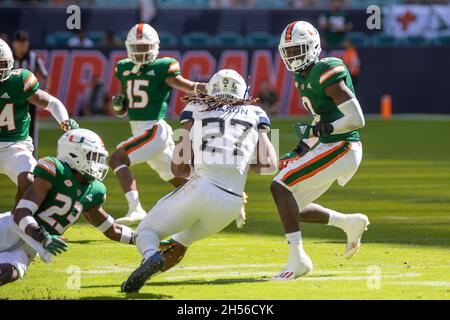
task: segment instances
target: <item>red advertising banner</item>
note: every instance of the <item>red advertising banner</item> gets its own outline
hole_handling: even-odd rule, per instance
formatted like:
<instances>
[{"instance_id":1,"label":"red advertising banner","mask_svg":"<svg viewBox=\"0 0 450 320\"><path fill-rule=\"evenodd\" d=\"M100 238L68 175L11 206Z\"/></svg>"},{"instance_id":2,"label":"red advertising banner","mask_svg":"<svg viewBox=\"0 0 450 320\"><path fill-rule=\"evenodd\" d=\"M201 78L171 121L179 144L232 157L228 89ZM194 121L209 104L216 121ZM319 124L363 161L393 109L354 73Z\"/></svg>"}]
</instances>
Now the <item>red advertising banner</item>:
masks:
<instances>
[{"instance_id":1,"label":"red advertising banner","mask_svg":"<svg viewBox=\"0 0 450 320\"><path fill-rule=\"evenodd\" d=\"M278 53L270 50L226 50L218 52L207 50L193 50L189 51L160 51L160 57L167 56L176 58L180 63L183 77L197 81L208 81L215 71L225 68L235 69L247 79L251 86L250 95L256 97L259 92L261 82L265 81L269 82L271 86L279 95L279 115L297 115L306 113L306 110L302 107L299 95L293 84L293 77L286 69ZM92 78L96 77L102 80L107 92L110 97L119 90L119 83L114 74L115 66L118 60L126 57L126 51L120 50L111 51L106 54L99 50L38 50L39 54L45 61L49 69L51 80L50 92L64 102L69 111L73 115L77 115L84 101L86 90ZM179 99L185 94L174 89L172 93L168 112L169 116L178 116L184 106ZM42 113L43 117L48 113Z\"/></svg>"}]
</instances>

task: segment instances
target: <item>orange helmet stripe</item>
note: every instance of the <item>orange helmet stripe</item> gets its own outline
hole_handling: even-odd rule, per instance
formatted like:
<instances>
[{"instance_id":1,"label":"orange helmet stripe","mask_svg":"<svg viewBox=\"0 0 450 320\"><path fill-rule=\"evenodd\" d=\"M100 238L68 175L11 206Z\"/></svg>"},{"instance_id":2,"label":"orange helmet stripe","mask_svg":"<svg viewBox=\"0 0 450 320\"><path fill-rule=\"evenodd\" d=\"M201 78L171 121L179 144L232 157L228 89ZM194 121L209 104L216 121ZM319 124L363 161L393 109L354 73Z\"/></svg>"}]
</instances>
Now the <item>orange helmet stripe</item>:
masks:
<instances>
[{"instance_id":1,"label":"orange helmet stripe","mask_svg":"<svg viewBox=\"0 0 450 320\"><path fill-rule=\"evenodd\" d=\"M142 39L143 27L143 23L139 23L137 29L137 36L136 36L138 40Z\"/></svg>"},{"instance_id":2,"label":"orange helmet stripe","mask_svg":"<svg viewBox=\"0 0 450 320\"><path fill-rule=\"evenodd\" d=\"M294 25L298 22L296 21L291 23L290 23L287 28L287 30L285 36L285 40L286 42L290 42L292 37L292 32Z\"/></svg>"}]
</instances>

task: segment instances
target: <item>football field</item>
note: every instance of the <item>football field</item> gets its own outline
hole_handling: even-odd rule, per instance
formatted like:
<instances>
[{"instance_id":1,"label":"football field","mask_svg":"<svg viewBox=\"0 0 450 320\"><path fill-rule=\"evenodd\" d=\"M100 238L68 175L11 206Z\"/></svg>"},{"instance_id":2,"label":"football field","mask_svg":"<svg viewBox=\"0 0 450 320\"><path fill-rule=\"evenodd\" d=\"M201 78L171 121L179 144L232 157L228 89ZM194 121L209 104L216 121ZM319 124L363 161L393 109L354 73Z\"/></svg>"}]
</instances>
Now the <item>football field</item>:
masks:
<instances>
[{"instance_id":1,"label":"football field","mask_svg":"<svg viewBox=\"0 0 450 320\"><path fill-rule=\"evenodd\" d=\"M247 223L243 229L237 229L234 223L219 234L193 244L185 258L176 268L149 281L139 294L126 295L120 292L120 285L140 262L140 257L135 247L110 241L82 219L65 234L69 241L69 252L55 258L53 264L45 264L37 258L30 266L24 279L0 288L0 299L291 299L450 299L450 117L435 118L410 118L394 119L389 121L369 118L361 131L364 153L359 171L345 188L334 185L317 203L345 213L361 212L368 215L371 223L363 238L363 244L359 253L350 260L344 259L345 234L338 229L324 225L301 225L304 245L314 264L314 271L309 276L288 282L269 282L269 278L279 271L286 261L288 250L281 224L269 188L272 177L249 174L246 191L250 197L247 206ZM163 196L172 190L170 185L161 181L147 165L133 167L144 208L148 210ZM129 136L130 132L127 122L122 120L80 120L80 125L100 133L111 153L117 143ZM126 201L111 170L105 182L108 189L108 196L104 208L115 217L123 216L127 211ZM61 133L52 120L41 123L39 156L56 155L56 143ZM273 119L272 128L280 129L280 152L289 151L297 142L292 128L295 119ZM12 205L15 187L6 176L0 176L0 212L8 211ZM171 122L176 129L176 122Z\"/></svg>"}]
</instances>

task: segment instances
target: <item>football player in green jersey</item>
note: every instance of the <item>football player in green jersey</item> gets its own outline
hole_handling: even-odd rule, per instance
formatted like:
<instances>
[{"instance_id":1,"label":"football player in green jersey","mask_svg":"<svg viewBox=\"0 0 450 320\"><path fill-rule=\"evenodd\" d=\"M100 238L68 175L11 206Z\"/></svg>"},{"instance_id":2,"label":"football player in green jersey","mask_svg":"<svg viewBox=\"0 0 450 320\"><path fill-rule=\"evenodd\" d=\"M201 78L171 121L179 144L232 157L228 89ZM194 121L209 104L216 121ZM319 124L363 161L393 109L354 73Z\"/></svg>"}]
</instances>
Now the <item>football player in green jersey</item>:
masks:
<instances>
[{"instance_id":1,"label":"football player in green jersey","mask_svg":"<svg viewBox=\"0 0 450 320\"><path fill-rule=\"evenodd\" d=\"M117 224L112 217L101 208L106 196L106 189L102 181L105 177L109 168L107 163L108 153L104 146L101 138L95 133L86 129L75 129L65 133L58 141L57 157L45 157L39 160L34 170L35 179L17 205L13 213L0 214L0 285L22 278L28 266L38 252L44 262L50 262L51 255L57 255L68 249L67 244L61 236L69 227L78 221L80 215L84 213L85 218L109 239L127 244L134 244L134 233L129 227Z\"/></svg>"},{"instance_id":2,"label":"football player in green jersey","mask_svg":"<svg viewBox=\"0 0 450 320\"><path fill-rule=\"evenodd\" d=\"M31 174L36 162L32 154L33 150L33 144L29 132L30 123L29 104L48 110L59 123L62 129L66 131L78 127L75 121L69 118L67 111L63 104L56 98L44 91L39 89L39 84L37 79L29 70L23 69L12 70L14 62L13 55L7 43L0 39L0 174L6 174L18 187L16 198L16 202L20 199L26 189L32 182L33 178Z\"/></svg>"},{"instance_id":3,"label":"football player in green jersey","mask_svg":"<svg viewBox=\"0 0 450 320\"><path fill-rule=\"evenodd\" d=\"M172 88L178 89L185 92L205 92L205 84L188 80L182 77L179 64L174 58L157 58L159 51L159 38L157 33L150 25L141 23L134 26L129 32L125 44L129 58L118 61L116 68L116 76L120 81L123 93L113 97L113 107L118 116L124 116L127 112L133 136L118 145L110 160L110 164L120 183L129 205L129 210L126 216L117 220L122 223L127 224L137 223L145 217L146 213L140 203L135 180L128 166L146 162L163 180L169 181L178 188L186 179L173 176L170 166L174 145L172 137L172 129L164 120L167 109L167 101Z\"/></svg>"},{"instance_id":4,"label":"football player in green jersey","mask_svg":"<svg viewBox=\"0 0 450 320\"><path fill-rule=\"evenodd\" d=\"M321 50L319 33L309 22L300 21L289 24L282 33L279 45L280 54L288 70L294 73L295 85L301 96L303 105L314 117L312 124L296 124L296 130L300 140L296 148L286 156L289 160L281 158L284 167L274 179L271 186L271 191L284 227L289 246L289 259L284 269L275 276L272 280L290 280L311 272L313 267L312 263L302 246L299 222L328 224L342 229L347 234L347 244L344 254L348 259L358 251L362 235L369 223L367 216L360 214L345 214L311 203L322 195L337 180L339 185L343 186L350 180L357 170L362 157L362 150L358 129L365 125L364 117L354 91L350 75L341 60L336 58L327 58L319 60Z\"/></svg>"}]
</instances>

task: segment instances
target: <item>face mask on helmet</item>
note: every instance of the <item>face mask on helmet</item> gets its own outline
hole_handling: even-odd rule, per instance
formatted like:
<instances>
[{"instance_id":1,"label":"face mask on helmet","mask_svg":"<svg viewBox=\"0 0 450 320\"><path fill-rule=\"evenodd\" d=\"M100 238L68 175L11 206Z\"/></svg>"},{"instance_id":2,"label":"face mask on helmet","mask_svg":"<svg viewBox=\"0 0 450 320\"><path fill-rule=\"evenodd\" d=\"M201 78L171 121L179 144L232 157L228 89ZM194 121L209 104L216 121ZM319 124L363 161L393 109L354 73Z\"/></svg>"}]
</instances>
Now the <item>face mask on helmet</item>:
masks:
<instances>
[{"instance_id":1,"label":"face mask on helmet","mask_svg":"<svg viewBox=\"0 0 450 320\"><path fill-rule=\"evenodd\" d=\"M310 52L311 50L310 45L303 43L303 44L286 47L280 47L279 50L284 62L287 67L289 71L302 71L315 60L315 57L311 57Z\"/></svg>"},{"instance_id":2,"label":"face mask on helmet","mask_svg":"<svg viewBox=\"0 0 450 320\"><path fill-rule=\"evenodd\" d=\"M0 60L0 82L4 81L9 78L12 68L12 63L6 60Z\"/></svg>"},{"instance_id":3,"label":"face mask on helmet","mask_svg":"<svg viewBox=\"0 0 450 320\"><path fill-rule=\"evenodd\" d=\"M103 181L109 171L108 160L108 153L100 139L96 134L89 130L85 129L75 129L64 134L58 142L57 158L67 163L68 166L80 173L90 182L96 179Z\"/></svg>"},{"instance_id":4,"label":"face mask on helmet","mask_svg":"<svg viewBox=\"0 0 450 320\"><path fill-rule=\"evenodd\" d=\"M96 179L103 181L107 174L110 167L107 165L108 159L108 152L105 150L100 152L89 151L86 155L86 168L83 172L87 175L86 177L89 181Z\"/></svg>"},{"instance_id":5,"label":"face mask on helmet","mask_svg":"<svg viewBox=\"0 0 450 320\"><path fill-rule=\"evenodd\" d=\"M127 43L126 45L129 58L136 64L145 64L153 62L156 58L158 54L159 48L159 43L147 43L141 43L133 44Z\"/></svg>"}]
</instances>

